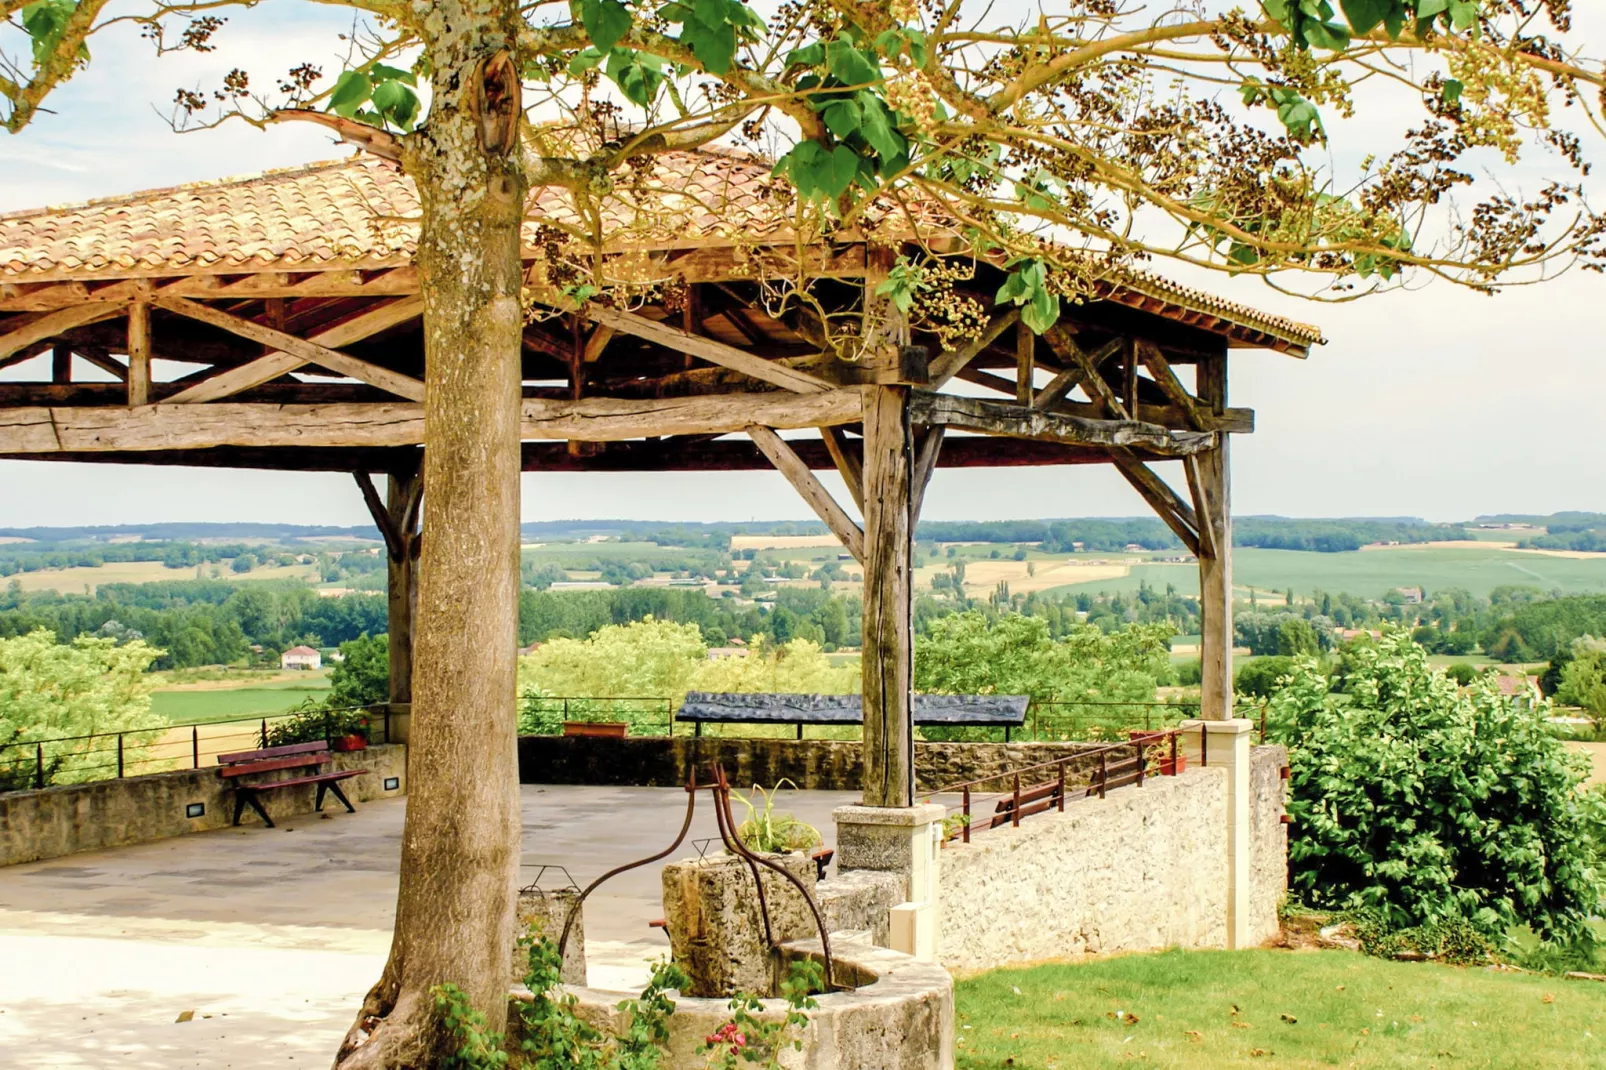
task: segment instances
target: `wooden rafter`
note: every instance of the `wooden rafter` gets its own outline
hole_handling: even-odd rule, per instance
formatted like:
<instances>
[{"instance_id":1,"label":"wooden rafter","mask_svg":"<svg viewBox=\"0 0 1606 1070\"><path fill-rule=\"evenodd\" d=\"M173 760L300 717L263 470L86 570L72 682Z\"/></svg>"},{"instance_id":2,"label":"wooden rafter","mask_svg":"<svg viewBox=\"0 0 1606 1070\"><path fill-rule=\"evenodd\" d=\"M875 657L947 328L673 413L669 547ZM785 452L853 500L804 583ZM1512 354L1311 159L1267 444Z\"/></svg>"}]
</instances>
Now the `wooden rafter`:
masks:
<instances>
[{"instance_id":1,"label":"wooden rafter","mask_svg":"<svg viewBox=\"0 0 1606 1070\"><path fill-rule=\"evenodd\" d=\"M153 297L151 303L166 310L210 325L264 345L275 351L263 360L281 356L309 364L315 364L337 374L358 380L412 401L423 401L424 385L421 381L348 355L314 341L299 338L282 330L233 315L216 308L187 299L163 294Z\"/></svg>"},{"instance_id":2,"label":"wooden rafter","mask_svg":"<svg viewBox=\"0 0 1606 1070\"><path fill-rule=\"evenodd\" d=\"M11 326L0 337L0 361L36 343L58 336L66 331L120 315L128 302L104 301L94 301L36 316L19 325Z\"/></svg>"},{"instance_id":3,"label":"wooden rafter","mask_svg":"<svg viewBox=\"0 0 1606 1070\"><path fill-rule=\"evenodd\" d=\"M1034 380L1036 336L1024 322L1018 322L1016 328L1016 399L1020 405L1032 404Z\"/></svg>"},{"instance_id":4,"label":"wooden rafter","mask_svg":"<svg viewBox=\"0 0 1606 1070\"><path fill-rule=\"evenodd\" d=\"M1168 362L1157 346L1145 340L1138 340L1135 344L1137 357L1150 372L1151 376L1170 402L1182 411L1189 426L1196 430L1205 428L1206 422L1196 405L1195 400L1178 379Z\"/></svg>"},{"instance_id":5,"label":"wooden rafter","mask_svg":"<svg viewBox=\"0 0 1606 1070\"><path fill-rule=\"evenodd\" d=\"M826 449L862 516L864 506L863 489L862 445L851 445L840 427L824 427L821 431Z\"/></svg>"},{"instance_id":6,"label":"wooden rafter","mask_svg":"<svg viewBox=\"0 0 1606 1070\"><path fill-rule=\"evenodd\" d=\"M980 336L955 351L944 351L929 362L929 386L935 390L957 375L978 355L989 347L1007 330L1019 320L1019 309L1011 309L993 319Z\"/></svg>"},{"instance_id":7,"label":"wooden rafter","mask_svg":"<svg viewBox=\"0 0 1606 1070\"><path fill-rule=\"evenodd\" d=\"M786 441L769 428L755 425L747 428L747 432L755 444L794 488L828 528L862 566L864 560L864 534L862 528L851 518Z\"/></svg>"},{"instance_id":8,"label":"wooden rafter","mask_svg":"<svg viewBox=\"0 0 1606 1070\"><path fill-rule=\"evenodd\" d=\"M1180 498L1174 490L1150 468L1126 449L1118 448L1110 450L1111 457L1118 470L1192 553L1197 556L1200 551L1199 521L1195 510Z\"/></svg>"},{"instance_id":9,"label":"wooden rafter","mask_svg":"<svg viewBox=\"0 0 1606 1070\"><path fill-rule=\"evenodd\" d=\"M128 389L127 398L129 406L142 406L149 403L151 388L151 355L150 306L146 301L134 301L129 307L126 349L128 360Z\"/></svg>"},{"instance_id":10,"label":"wooden rafter","mask_svg":"<svg viewBox=\"0 0 1606 1070\"><path fill-rule=\"evenodd\" d=\"M828 380L775 363L732 346L639 316L593 304L586 307L585 316L594 322L647 340L671 350L690 355L798 393L824 392L834 389L835 385Z\"/></svg>"},{"instance_id":11,"label":"wooden rafter","mask_svg":"<svg viewBox=\"0 0 1606 1070\"><path fill-rule=\"evenodd\" d=\"M169 403L188 404L212 402L277 378L311 361L307 358L282 350L211 376L165 400ZM402 298L374 307L304 340L324 351L332 351L381 332L420 315L423 308L422 297Z\"/></svg>"},{"instance_id":12,"label":"wooden rafter","mask_svg":"<svg viewBox=\"0 0 1606 1070\"><path fill-rule=\"evenodd\" d=\"M924 497L937 467L945 436L945 429L939 425L922 429L916 434L915 457L911 475L911 525L918 520L922 511Z\"/></svg>"},{"instance_id":13,"label":"wooden rafter","mask_svg":"<svg viewBox=\"0 0 1606 1070\"><path fill-rule=\"evenodd\" d=\"M52 311L99 301L125 302L158 289L172 295L212 299L255 298L352 297L375 298L413 295L419 291L416 269L406 265L376 272L351 269L304 272L267 271L240 275L202 274L177 277L143 277L92 283L72 282L25 284L0 284L0 311Z\"/></svg>"},{"instance_id":14,"label":"wooden rafter","mask_svg":"<svg viewBox=\"0 0 1606 1070\"><path fill-rule=\"evenodd\" d=\"M1173 432L1159 426L1132 421L1094 419L1045 412L1027 407L982 399L935 394L917 390L911 394L910 417L913 422L996 435L1047 440L1079 445L1142 447L1159 456L1185 456L1215 447L1216 435L1211 432Z\"/></svg>"}]
</instances>

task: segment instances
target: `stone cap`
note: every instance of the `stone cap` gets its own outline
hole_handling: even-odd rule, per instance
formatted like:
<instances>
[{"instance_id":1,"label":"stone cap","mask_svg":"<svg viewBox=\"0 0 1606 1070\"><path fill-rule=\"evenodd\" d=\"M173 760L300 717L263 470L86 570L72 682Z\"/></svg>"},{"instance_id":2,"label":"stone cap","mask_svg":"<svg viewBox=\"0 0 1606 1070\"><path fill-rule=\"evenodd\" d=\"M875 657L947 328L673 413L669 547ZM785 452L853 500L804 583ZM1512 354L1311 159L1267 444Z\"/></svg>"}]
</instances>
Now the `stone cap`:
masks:
<instances>
[{"instance_id":1,"label":"stone cap","mask_svg":"<svg viewBox=\"0 0 1606 1070\"><path fill-rule=\"evenodd\" d=\"M1209 735L1237 735L1250 733L1256 728L1256 722L1246 718L1232 718L1223 720L1189 719L1181 721L1178 725L1178 729L1184 731L1203 728Z\"/></svg>"},{"instance_id":2,"label":"stone cap","mask_svg":"<svg viewBox=\"0 0 1606 1070\"><path fill-rule=\"evenodd\" d=\"M835 808L832 812L833 821L839 826L844 824L907 827L911 828L943 821L948 809L940 804L926 803L907 807L875 807L859 805L847 805Z\"/></svg>"}]
</instances>

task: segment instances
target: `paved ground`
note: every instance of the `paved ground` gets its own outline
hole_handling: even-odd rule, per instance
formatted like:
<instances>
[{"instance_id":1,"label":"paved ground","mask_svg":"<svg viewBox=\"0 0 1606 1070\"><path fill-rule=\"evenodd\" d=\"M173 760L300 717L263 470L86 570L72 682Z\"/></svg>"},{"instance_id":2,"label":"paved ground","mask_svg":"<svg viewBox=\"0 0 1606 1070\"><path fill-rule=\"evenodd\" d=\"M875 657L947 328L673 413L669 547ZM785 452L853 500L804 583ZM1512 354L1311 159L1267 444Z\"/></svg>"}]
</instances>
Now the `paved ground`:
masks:
<instances>
[{"instance_id":1,"label":"paved ground","mask_svg":"<svg viewBox=\"0 0 1606 1070\"><path fill-rule=\"evenodd\" d=\"M370 802L354 815L292 819L277 829L232 829L0 869L0 1067L169 1069L323 1067L383 963L392 926L404 800ZM660 851L672 841L684 817L685 793L679 789L528 787L522 789L525 864L562 864L582 886L614 865ZM643 867L603 886L586 905L587 946L593 986L628 989L645 975L644 963L667 952L667 940L646 923L662 914L657 867ZM782 804L832 839L831 808L857 800L854 793L801 792ZM689 839L717 836L704 793Z\"/></svg>"}]
</instances>

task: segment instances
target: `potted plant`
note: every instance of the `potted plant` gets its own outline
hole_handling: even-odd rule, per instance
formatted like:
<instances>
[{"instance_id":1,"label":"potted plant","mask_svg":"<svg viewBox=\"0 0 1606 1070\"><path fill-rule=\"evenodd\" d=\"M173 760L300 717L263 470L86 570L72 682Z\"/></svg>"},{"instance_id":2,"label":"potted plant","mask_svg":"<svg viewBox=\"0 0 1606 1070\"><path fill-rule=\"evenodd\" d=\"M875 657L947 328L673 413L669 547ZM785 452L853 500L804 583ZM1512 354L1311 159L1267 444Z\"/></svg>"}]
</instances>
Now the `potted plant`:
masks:
<instances>
[{"instance_id":1,"label":"potted plant","mask_svg":"<svg viewBox=\"0 0 1606 1070\"><path fill-rule=\"evenodd\" d=\"M1174 776L1186 770L1187 764L1186 755L1179 751L1173 757L1170 752L1163 752L1158 760L1159 771L1161 776ZM1128 739L1133 742L1141 742L1150 747L1159 747L1165 745L1169 737L1166 733L1141 730L1130 730Z\"/></svg>"},{"instance_id":2,"label":"potted plant","mask_svg":"<svg viewBox=\"0 0 1606 1070\"><path fill-rule=\"evenodd\" d=\"M339 752L350 752L361 751L367 749L370 724L367 710L348 711L342 715L337 715L332 731L340 733L331 737L330 744L331 750Z\"/></svg>"}]
</instances>

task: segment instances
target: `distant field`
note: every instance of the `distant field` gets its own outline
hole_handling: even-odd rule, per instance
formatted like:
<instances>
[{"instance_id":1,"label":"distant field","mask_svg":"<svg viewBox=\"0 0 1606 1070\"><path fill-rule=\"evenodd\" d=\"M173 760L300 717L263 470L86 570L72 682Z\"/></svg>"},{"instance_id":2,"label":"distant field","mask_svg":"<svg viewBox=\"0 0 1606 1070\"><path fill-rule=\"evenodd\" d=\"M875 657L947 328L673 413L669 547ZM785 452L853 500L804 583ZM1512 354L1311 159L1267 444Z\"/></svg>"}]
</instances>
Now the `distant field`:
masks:
<instances>
[{"instance_id":1,"label":"distant field","mask_svg":"<svg viewBox=\"0 0 1606 1070\"><path fill-rule=\"evenodd\" d=\"M833 535L793 536L731 536L731 550L755 549L753 550L809 548L840 548L840 543Z\"/></svg>"},{"instance_id":2,"label":"distant field","mask_svg":"<svg viewBox=\"0 0 1606 1070\"><path fill-rule=\"evenodd\" d=\"M981 597L995 589L1000 581L1007 582L1012 593L1029 593L1071 585L1079 585L1123 578L1128 570L1128 565L1101 561L1096 564L1072 559L1036 558L1026 561L981 559L966 561L965 587L968 594ZM916 585L929 588L931 577L935 574L948 571L948 564L940 563L916 569ZM1033 566L1032 574L1028 574L1028 564Z\"/></svg>"},{"instance_id":3,"label":"distant field","mask_svg":"<svg viewBox=\"0 0 1606 1070\"><path fill-rule=\"evenodd\" d=\"M224 681L155 691L152 696L152 712L172 724L185 724L225 719L278 714L290 709L309 698L321 698L329 689L327 673L307 673L298 678L242 681L239 686L230 686Z\"/></svg>"},{"instance_id":4,"label":"distant field","mask_svg":"<svg viewBox=\"0 0 1606 1070\"><path fill-rule=\"evenodd\" d=\"M1500 585L1522 585L1580 593L1606 592L1606 554L1587 559L1554 557L1496 548L1446 546L1429 548L1401 547L1333 554L1241 548L1234 551L1233 568L1235 584L1264 591L1293 591L1306 596L1316 589L1376 597L1396 587L1421 586L1430 591L1459 586L1481 597ZM1197 593L1197 571L1193 565L1161 564L1134 564L1124 578L1063 585L1055 590L1099 592L1133 591L1144 581L1159 589L1171 583L1183 594Z\"/></svg>"},{"instance_id":5,"label":"distant field","mask_svg":"<svg viewBox=\"0 0 1606 1070\"><path fill-rule=\"evenodd\" d=\"M91 593L102 584L127 583L140 584L168 580L191 580L197 577L196 567L169 568L160 562L117 562L95 567L78 567L17 573L1 582L17 581L25 592L50 590L72 594L84 593L87 587ZM219 578L242 581L285 579L317 580L317 568L312 565L305 565L261 567L248 573L233 573L226 563L218 566ZM205 574L210 575L211 566L207 566Z\"/></svg>"}]
</instances>

